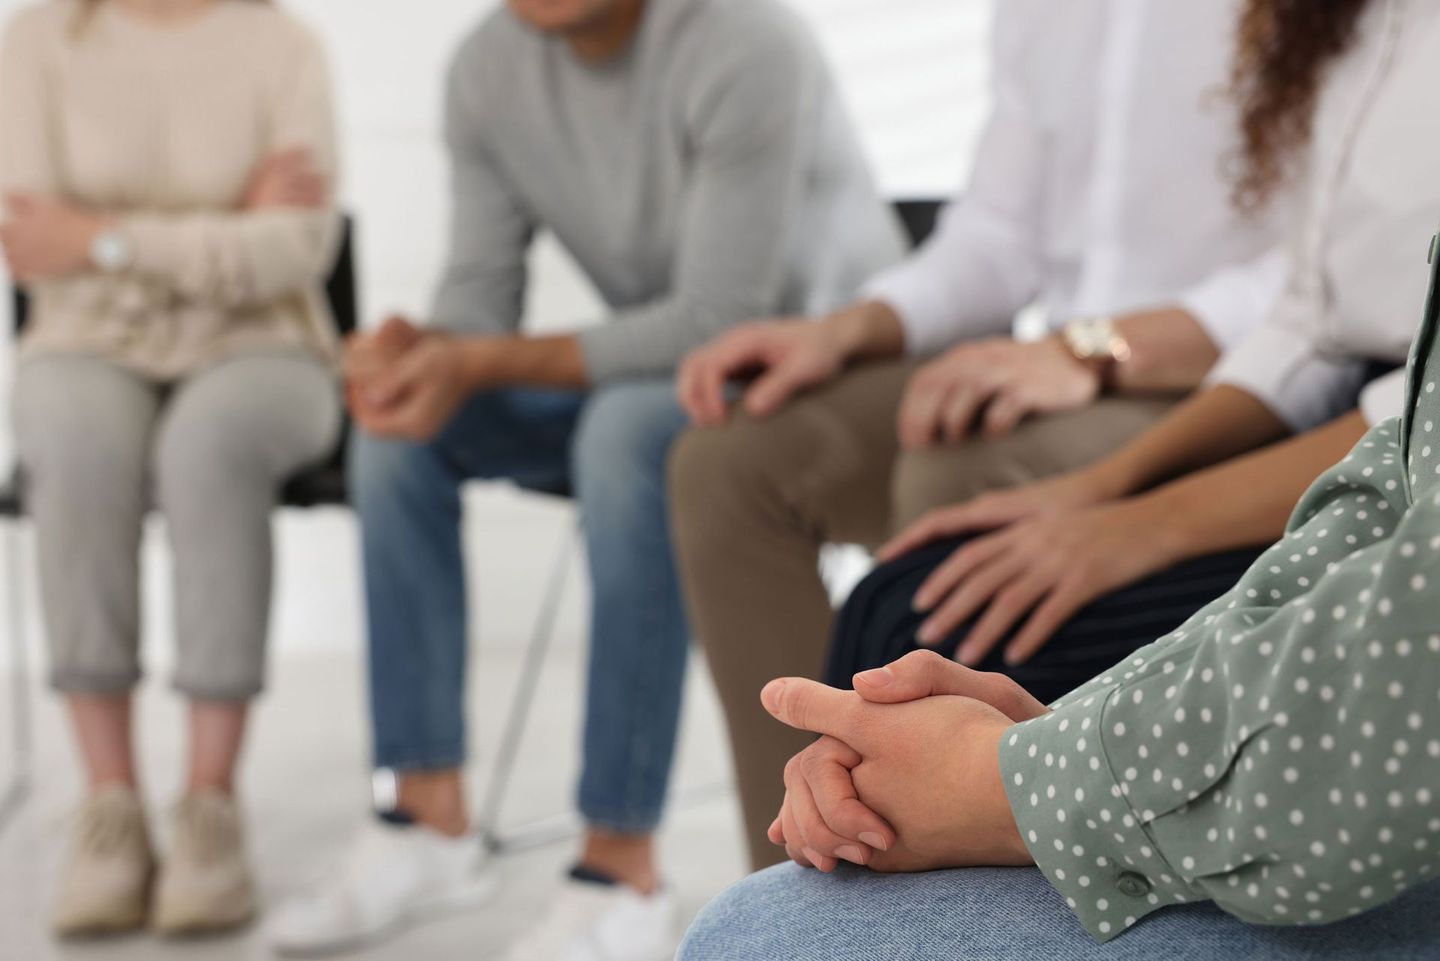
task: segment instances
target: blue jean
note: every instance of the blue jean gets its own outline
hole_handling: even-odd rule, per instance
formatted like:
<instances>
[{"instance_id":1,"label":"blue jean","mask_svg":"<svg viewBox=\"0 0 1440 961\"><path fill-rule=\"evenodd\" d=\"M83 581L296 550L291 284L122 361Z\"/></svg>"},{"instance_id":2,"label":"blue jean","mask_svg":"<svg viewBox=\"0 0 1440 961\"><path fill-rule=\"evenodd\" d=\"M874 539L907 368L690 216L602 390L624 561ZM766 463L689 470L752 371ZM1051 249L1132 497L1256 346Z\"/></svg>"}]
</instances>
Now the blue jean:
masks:
<instances>
[{"instance_id":1,"label":"blue jean","mask_svg":"<svg viewBox=\"0 0 1440 961\"><path fill-rule=\"evenodd\" d=\"M676 961L869 961L880 958L932 961L1321 961L1418 961L1440 957L1440 881L1419 887L1387 905L1344 922L1320 927L1269 927L1246 924L1207 903L1168 908L1142 919L1133 929L1103 945L1093 941L1038 870L1031 868L972 869L908 875L882 875L846 866L829 876L787 864L756 874L721 895L701 912L681 947Z\"/></svg>"},{"instance_id":2,"label":"blue jean","mask_svg":"<svg viewBox=\"0 0 1440 961\"><path fill-rule=\"evenodd\" d=\"M473 397L432 443L416 443L360 437L352 450L352 473L362 532L369 635L371 701L375 766L400 771L432 771L459 767L465 759L464 688L467 646L467 609L461 540L462 484L470 479L503 479L540 490L574 489L585 533L592 583L591 646L579 808L591 825L618 832L648 832L659 823L673 757L689 638L671 552L665 497L665 466L670 445L687 424L669 381L638 381L583 392L527 389L488 392Z\"/></svg>"}]
</instances>

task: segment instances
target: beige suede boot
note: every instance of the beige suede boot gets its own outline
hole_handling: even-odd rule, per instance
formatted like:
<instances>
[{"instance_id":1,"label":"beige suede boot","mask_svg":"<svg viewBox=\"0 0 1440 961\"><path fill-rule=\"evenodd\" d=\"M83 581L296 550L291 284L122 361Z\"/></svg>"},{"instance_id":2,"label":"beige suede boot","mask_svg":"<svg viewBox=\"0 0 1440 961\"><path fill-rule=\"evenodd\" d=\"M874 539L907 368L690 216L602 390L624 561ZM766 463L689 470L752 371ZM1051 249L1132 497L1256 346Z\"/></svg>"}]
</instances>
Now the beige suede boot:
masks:
<instances>
[{"instance_id":1,"label":"beige suede boot","mask_svg":"<svg viewBox=\"0 0 1440 961\"><path fill-rule=\"evenodd\" d=\"M55 933L63 937L118 932L143 926L148 913L149 894L155 863L142 806L133 788L112 786L100 789L85 801L79 815L68 859L64 869L52 923Z\"/></svg>"},{"instance_id":2,"label":"beige suede boot","mask_svg":"<svg viewBox=\"0 0 1440 961\"><path fill-rule=\"evenodd\" d=\"M152 929L166 935L201 933L231 928L248 922L256 912L255 887L245 851L242 820L234 797L216 790L187 795L175 808L173 845L162 865L151 922Z\"/></svg>"}]
</instances>

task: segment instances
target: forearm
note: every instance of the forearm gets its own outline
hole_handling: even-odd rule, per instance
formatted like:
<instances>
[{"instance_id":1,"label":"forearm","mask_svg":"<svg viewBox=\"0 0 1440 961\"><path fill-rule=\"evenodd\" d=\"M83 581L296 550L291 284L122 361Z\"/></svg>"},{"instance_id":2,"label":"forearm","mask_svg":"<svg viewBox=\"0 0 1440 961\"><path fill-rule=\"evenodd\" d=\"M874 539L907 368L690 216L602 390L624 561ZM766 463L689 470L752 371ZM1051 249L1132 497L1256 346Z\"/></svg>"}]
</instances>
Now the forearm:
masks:
<instances>
[{"instance_id":1,"label":"forearm","mask_svg":"<svg viewBox=\"0 0 1440 961\"><path fill-rule=\"evenodd\" d=\"M1255 397L1234 387L1221 386L1202 391L1182 404L1161 423L1085 471L1094 486L1108 497L1116 498L1138 493L1162 482L1216 464L1284 438L1289 432L1283 421Z\"/></svg>"},{"instance_id":2,"label":"forearm","mask_svg":"<svg viewBox=\"0 0 1440 961\"><path fill-rule=\"evenodd\" d=\"M1345 917L1399 893L1392 877L1423 879L1432 873L1430 845L1418 842L1432 832L1434 761L1410 752L1437 689L1436 662L1420 642L1432 629L1438 552L1426 548L1440 524L1435 498L1397 495L1409 466L1392 454L1399 432L1394 422L1377 426L1349 460L1324 473L1298 505L1289 535L1272 547L1233 587L1174 631L1060 701L1051 721L1019 725L999 750L1015 816L1042 868L1096 936L1112 937L1150 909L1208 898L1245 920L1274 924L1317 923ZM1127 865L1117 896L1086 881L1097 858ZM1073 762L1063 774L1039 761L1051 753L1069 754ZM1296 883L1314 888L1314 878L1326 882L1291 901ZM1028 803L1028 796L1043 796L1052 803ZM1355 801L1342 812L1335 798Z\"/></svg>"},{"instance_id":3,"label":"forearm","mask_svg":"<svg viewBox=\"0 0 1440 961\"><path fill-rule=\"evenodd\" d=\"M321 282L329 265L339 233L340 218L332 211L272 208L256 211L209 211L184 214L132 213L118 219L118 228L130 243L133 271L164 283L187 298L227 307L262 303Z\"/></svg>"},{"instance_id":4,"label":"forearm","mask_svg":"<svg viewBox=\"0 0 1440 961\"><path fill-rule=\"evenodd\" d=\"M571 334L530 337L521 335L464 337L457 339L456 348L462 352L462 364L467 385L472 391L511 386L582 388L590 384L578 336Z\"/></svg>"},{"instance_id":5,"label":"forearm","mask_svg":"<svg viewBox=\"0 0 1440 961\"><path fill-rule=\"evenodd\" d=\"M1195 389L1202 384L1206 375L1219 357L1219 350L1202 323L1184 308L1176 307L1127 315L1116 320L1116 327L1130 348L1130 357L1115 365L1111 388L1117 394L1178 393Z\"/></svg>"},{"instance_id":6,"label":"forearm","mask_svg":"<svg viewBox=\"0 0 1440 961\"><path fill-rule=\"evenodd\" d=\"M1205 555L1272 543L1281 537L1298 501L1319 476L1346 456L1368 430L1364 418L1357 410L1313 431L1179 479L1137 497L1134 504L1173 563Z\"/></svg>"},{"instance_id":7,"label":"forearm","mask_svg":"<svg viewBox=\"0 0 1440 961\"><path fill-rule=\"evenodd\" d=\"M901 319L894 309L882 301L865 299L824 318L820 323L828 332L847 363L898 356L905 351L905 333Z\"/></svg>"}]
</instances>

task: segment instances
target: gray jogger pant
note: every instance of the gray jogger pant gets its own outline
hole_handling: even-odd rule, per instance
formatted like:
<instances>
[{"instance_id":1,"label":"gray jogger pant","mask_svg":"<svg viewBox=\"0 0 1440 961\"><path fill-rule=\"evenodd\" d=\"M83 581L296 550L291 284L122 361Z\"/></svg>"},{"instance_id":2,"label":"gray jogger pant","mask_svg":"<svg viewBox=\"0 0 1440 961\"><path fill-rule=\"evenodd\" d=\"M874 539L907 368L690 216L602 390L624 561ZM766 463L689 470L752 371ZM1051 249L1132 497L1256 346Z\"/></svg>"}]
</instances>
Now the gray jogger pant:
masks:
<instances>
[{"instance_id":1,"label":"gray jogger pant","mask_svg":"<svg viewBox=\"0 0 1440 961\"><path fill-rule=\"evenodd\" d=\"M128 691L139 679L139 549L146 510L153 503L165 517L173 554L177 663L175 687L200 700L246 700L262 689L272 570L270 518L281 482L301 468L321 460L333 449L341 417L336 377L319 361L299 352L240 355L204 369L175 384L159 383L131 370L92 356L43 355L22 362L16 376L14 408L18 454L27 479L27 505L35 523L43 610L50 647L52 684L62 691L94 693Z\"/></svg>"}]
</instances>

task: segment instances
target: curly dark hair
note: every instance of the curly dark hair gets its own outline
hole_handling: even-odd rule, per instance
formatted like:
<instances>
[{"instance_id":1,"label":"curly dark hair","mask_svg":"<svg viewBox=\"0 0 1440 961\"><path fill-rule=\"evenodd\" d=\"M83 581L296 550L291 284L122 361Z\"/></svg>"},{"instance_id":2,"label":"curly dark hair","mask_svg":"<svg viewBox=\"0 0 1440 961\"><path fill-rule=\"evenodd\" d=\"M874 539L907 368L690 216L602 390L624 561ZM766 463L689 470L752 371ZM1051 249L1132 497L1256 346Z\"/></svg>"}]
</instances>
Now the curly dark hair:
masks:
<instances>
[{"instance_id":1,"label":"curly dark hair","mask_svg":"<svg viewBox=\"0 0 1440 961\"><path fill-rule=\"evenodd\" d=\"M1357 33L1358 21L1372 0L1248 0L1239 24L1237 48L1231 78L1232 94L1240 109L1240 163L1234 177L1233 201L1243 210L1261 209L1291 175L1295 159L1309 143L1315 109L1327 68L1350 48Z\"/></svg>"}]
</instances>

